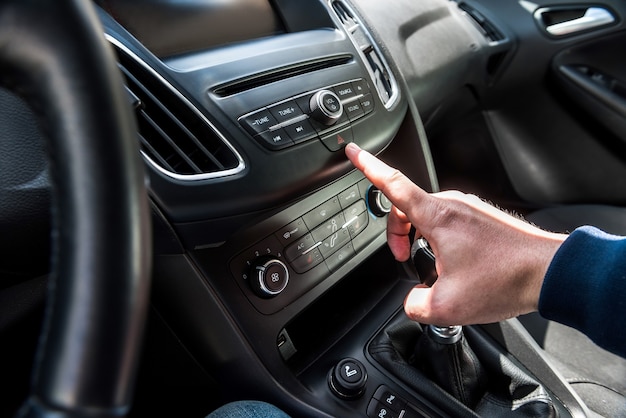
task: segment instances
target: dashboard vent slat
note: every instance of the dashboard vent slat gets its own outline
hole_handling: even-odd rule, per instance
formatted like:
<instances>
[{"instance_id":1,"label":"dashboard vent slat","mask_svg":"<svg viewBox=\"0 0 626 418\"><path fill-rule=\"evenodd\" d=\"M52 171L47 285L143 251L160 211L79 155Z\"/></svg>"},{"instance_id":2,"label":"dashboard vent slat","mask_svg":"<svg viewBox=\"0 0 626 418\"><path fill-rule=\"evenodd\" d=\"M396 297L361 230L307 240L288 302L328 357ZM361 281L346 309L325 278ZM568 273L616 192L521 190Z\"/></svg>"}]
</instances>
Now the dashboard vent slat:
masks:
<instances>
[{"instance_id":1,"label":"dashboard vent slat","mask_svg":"<svg viewBox=\"0 0 626 418\"><path fill-rule=\"evenodd\" d=\"M345 3L338 0L332 1L332 9L339 20L355 46L361 51L363 61L367 68L371 76L379 96L385 107L390 108L394 103L399 94L397 83L383 55L376 45L371 35L352 9Z\"/></svg>"},{"instance_id":2,"label":"dashboard vent slat","mask_svg":"<svg viewBox=\"0 0 626 418\"><path fill-rule=\"evenodd\" d=\"M243 160L236 151L199 110L192 105L185 97L159 75L136 57L112 41L118 54L118 65L124 77L129 99L137 117L138 133L142 153L152 165L165 175L181 180L196 180L222 177L240 172L245 168Z\"/></svg>"}]
</instances>

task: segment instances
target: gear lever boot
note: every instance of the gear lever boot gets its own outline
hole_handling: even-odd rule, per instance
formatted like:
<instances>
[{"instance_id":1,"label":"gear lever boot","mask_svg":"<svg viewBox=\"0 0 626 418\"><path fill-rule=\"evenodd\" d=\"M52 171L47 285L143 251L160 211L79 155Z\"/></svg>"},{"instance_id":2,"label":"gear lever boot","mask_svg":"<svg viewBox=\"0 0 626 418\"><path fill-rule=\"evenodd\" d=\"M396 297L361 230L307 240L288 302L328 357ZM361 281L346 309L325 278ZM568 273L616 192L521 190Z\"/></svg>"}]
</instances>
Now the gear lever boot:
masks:
<instances>
[{"instance_id":1,"label":"gear lever boot","mask_svg":"<svg viewBox=\"0 0 626 418\"><path fill-rule=\"evenodd\" d=\"M478 403L486 392L486 375L478 359L464 337L461 326L444 327L428 326L418 341L414 362L428 377L466 406L473 409Z\"/></svg>"}]
</instances>

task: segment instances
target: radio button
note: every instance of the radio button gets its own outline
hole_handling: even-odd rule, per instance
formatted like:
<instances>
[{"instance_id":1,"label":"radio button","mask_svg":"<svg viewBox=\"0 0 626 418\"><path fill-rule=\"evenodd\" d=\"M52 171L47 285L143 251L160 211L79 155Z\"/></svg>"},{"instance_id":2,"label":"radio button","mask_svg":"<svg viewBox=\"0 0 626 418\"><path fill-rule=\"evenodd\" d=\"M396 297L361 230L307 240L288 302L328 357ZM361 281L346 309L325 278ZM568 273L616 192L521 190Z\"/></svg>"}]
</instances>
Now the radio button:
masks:
<instances>
[{"instance_id":1,"label":"radio button","mask_svg":"<svg viewBox=\"0 0 626 418\"><path fill-rule=\"evenodd\" d=\"M298 122L285 126L284 129L296 144L307 140L317 136L317 132L309 122L307 119L305 119Z\"/></svg>"},{"instance_id":2,"label":"radio button","mask_svg":"<svg viewBox=\"0 0 626 418\"><path fill-rule=\"evenodd\" d=\"M371 94L367 94L361 98L360 101L364 114L368 114L374 110L374 104L373 99Z\"/></svg>"},{"instance_id":3,"label":"radio button","mask_svg":"<svg viewBox=\"0 0 626 418\"><path fill-rule=\"evenodd\" d=\"M277 121L268 109L263 109L253 114L240 119L240 122L245 129L253 136L259 133L261 133L269 130L270 127L276 125Z\"/></svg>"},{"instance_id":4,"label":"radio button","mask_svg":"<svg viewBox=\"0 0 626 418\"><path fill-rule=\"evenodd\" d=\"M293 141L291 139L283 129L278 129L276 130L263 132L257 135L256 138L259 139L262 144L269 148L273 150L278 150L294 145Z\"/></svg>"},{"instance_id":5,"label":"radio button","mask_svg":"<svg viewBox=\"0 0 626 418\"><path fill-rule=\"evenodd\" d=\"M363 109L359 100L355 100L355 101L348 103L345 104L344 108L350 120L353 121L364 115L364 113Z\"/></svg>"},{"instance_id":6,"label":"radio button","mask_svg":"<svg viewBox=\"0 0 626 418\"><path fill-rule=\"evenodd\" d=\"M311 116L316 120L325 125L330 126L336 123L341 117L343 113L343 107L341 102L335 93L329 90L320 90L311 97L309 104L311 111Z\"/></svg>"},{"instance_id":7,"label":"radio button","mask_svg":"<svg viewBox=\"0 0 626 418\"><path fill-rule=\"evenodd\" d=\"M344 101L352 98L357 96L357 94L354 89L351 83L345 83L334 87L333 89L341 101Z\"/></svg>"},{"instance_id":8,"label":"radio button","mask_svg":"<svg viewBox=\"0 0 626 418\"><path fill-rule=\"evenodd\" d=\"M363 79L353 81L352 84L354 90L357 95L362 95L366 94L370 92L367 82Z\"/></svg>"},{"instance_id":9,"label":"radio button","mask_svg":"<svg viewBox=\"0 0 626 418\"><path fill-rule=\"evenodd\" d=\"M300 108L295 101L291 100L290 101L268 108L278 123L282 123L291 119L293 119L303 114Z\"/></svg>"}]
</instances>

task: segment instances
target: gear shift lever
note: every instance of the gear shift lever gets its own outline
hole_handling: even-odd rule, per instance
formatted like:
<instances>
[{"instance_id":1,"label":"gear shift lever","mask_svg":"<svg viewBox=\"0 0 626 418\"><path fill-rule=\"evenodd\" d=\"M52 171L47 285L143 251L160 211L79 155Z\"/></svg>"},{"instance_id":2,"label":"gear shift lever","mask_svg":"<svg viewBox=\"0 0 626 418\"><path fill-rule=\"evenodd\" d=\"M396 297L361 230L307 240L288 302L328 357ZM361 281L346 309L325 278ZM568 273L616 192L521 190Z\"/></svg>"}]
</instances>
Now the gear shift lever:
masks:
<instances>
[{"instance_id":1,"label":"gear shift lever","mask_svg":"<svg viewBox=\"0 0 626 418\"><path fill-rule=\"evenodd\" d=\"M486 384L482 367L476 356L464 338L462 326L444 326L428 325L416 348L416 356L424 372L439 385L464 404L471 408L475 406L484 394ZM411 249L411 257L417 274L421 282L429 286L433 285L437 279L434 254L427 241L421 237L416 240Z\"/></svg>"},{"instance_id":2,"label":"gear shift lever","mask_svg":"<svg viewBox=\"0 0 626 418\"><path fill-rule=\"evenodd\" d=\"M432 286L437 279L437 273L435 267L435 257L433 252L425 238L419 237L414 243L411 249L411 258L417 274L422 284ZM430 325L428 331L431 337L436 341L443 344L453 344L459 341L462 336L462 326L440 326Z\"/></svg>"}]
</instances>

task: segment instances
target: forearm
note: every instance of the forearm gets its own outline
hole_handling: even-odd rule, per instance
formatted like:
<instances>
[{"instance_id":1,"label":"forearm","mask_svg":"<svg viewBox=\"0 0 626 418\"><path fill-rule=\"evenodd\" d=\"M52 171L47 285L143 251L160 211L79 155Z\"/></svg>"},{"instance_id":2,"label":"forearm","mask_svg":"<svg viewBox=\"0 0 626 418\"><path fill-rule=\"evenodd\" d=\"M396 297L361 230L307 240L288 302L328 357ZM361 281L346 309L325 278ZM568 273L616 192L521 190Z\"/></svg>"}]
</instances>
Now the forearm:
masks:
<instances>
[{"instance_id":1,"label":"forearm","mask_svg":"<svg viewBox=\"0 0 626 418\"><path fill-rule=\"evenodd\" d=\"M557 251L549 267L541 290L539 302L539 311L542 316L573 327L581 331L601 346L622 356L626 356L626 335L621 329L626 320L626 238L613 236L591 227L582 227L573 232Z\"/></svg>"}]
</instances>

